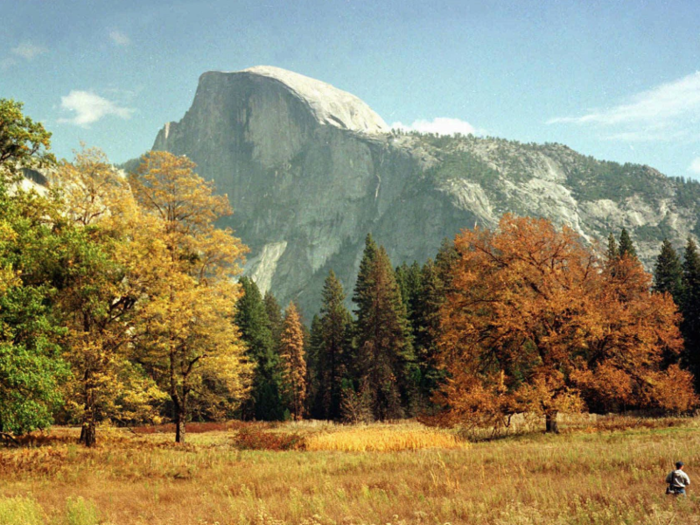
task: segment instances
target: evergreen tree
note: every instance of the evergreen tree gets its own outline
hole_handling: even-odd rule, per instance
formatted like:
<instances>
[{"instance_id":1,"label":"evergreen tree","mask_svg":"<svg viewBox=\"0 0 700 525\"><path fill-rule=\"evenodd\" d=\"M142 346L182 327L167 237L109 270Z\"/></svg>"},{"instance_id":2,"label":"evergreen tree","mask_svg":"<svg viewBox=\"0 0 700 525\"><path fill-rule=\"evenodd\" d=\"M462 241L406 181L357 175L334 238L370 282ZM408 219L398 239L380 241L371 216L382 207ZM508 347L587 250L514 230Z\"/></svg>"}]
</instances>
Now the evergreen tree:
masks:
<instances>
[{"instance_id":1,"label":"evergreen tree","mask_svg":"<svg viewBox=\"0 0 700 525\"><path fill-rule=\"evenodd\" d=\"M305 355L304 331L298 309L291 301L285 312L281 337L280 354L282 365L282 384L288 407L294 420L302 420L306 396L306 383L307 373Z\"/></svg>"},{"instance_id":2,"label":"evergreen tree","mask_svg":"<svg viewBox=\"0 0 700 525\"><path fill-rule=\"evenodd\" d=\"M412 410L416 378L412 375L415 370L414 358L404 304L389 258L383 247L377 249L369 235L353 298L357 306L356 342L357 348L357 367L360 379L360 388L366 391L374 418L381 420L401 417Z\"/></svg>"},{"instance_id":3,"label":"evergreen tree","mask_svg":"<svg viewBox=\"0 0 700 525\"><path fill-rule=\"evenodd\" d=\"M684 254L683 273L684 297L682 303L682 309L683 319L681 327L685 342L685 348L684 352L687 363L695 376L696 390L700 390L700 254L694 241L689 237Z\"/></svg>"},{"instance_id":4,"label":"evergreen tree","mask_svg":"<svg viewBox=\"0 0 700 525\"><path fill-rule=\"evenodd\" d=\"M682 308L683 280L683 268L680 260L676 252L668 239L664 239L654 270L654 291L661 293L668 292L673 298L675 303Z\"/></svg>"},{"instance_id":5,"label":"evergreen tree","mask_svg":"<svg viewBox=\"0 0 700 525\"><path fill-rule=\"evenodd\" d=\"M347 377L347 366L349 337L352 327L352 317L344 305L345 295L342 285L331 269L325 281L322 294L322 302L321 313L318 319L317 338L315 342L317 355L317 375L318 387L317 394L318 398L315 404L318 408L319 417L323 419L341 419L341 399L343 382Z\"/></svg>"},{"instance_id":6,"label":"evergreen tree","mask_svg":"<svg viewBox=\"0 0 700 525\"><path fill-rule=\"evenodd\" d=\"M459 258L454 242L447 238L444 238L435 259L435 268L437 273L437 277L440 283L441 292L444 296L451 287L451 270L456 262Z\"/></svg>"},{"instance_id":7,"label":"evergreen tree","mask_svg":"<svg viewBox=\"0 0 700 525\"><path fill-rule=\"evenodd\" d=\"M247 419L254 418L258 420L279 420L283 419L284 414L280 391L279 355L275 351L270 323L262 297L258 288L254 281L247 277L241 277L240 282L244 294L237 304L237 310L235 321L241 332L241 338L246 342L248 358L256 365L250 397L243 407L243 417Z\"/></svg>"},{"instance_id":8,"label":"evergreen tree","mask_svg":"<svg viewBox=\"0 0 700 525\"><path fill-rule=\"evenodd\" d=\"M439 333L440 321L440 309L445 299L443 291L443 284L438 275L438 270L432 260L428 260L421 270L421 283L420 292L415 309L414 333L414 345L417 362L420 370L420 397L424 409L429 409L432 405L431 400L432 394L439 384L444 375L437 367L436 357L437 353L436 339Z\"/></svg>"},{"instance_id":9,"label":"evergreen tree","mask_svg":"<svg viewBox=\"0 0 700 525\"><path fill-rule=\"evenodd\" d=\"M621 258L625 256L632 258L637 258L637 253L633 243L626 229L624 227L620 233L619 246L619 257Z\"/></svg>"},{"instance_id":10,"label":"evergreen tree","mask_svg":"<svg viewBox=\"0 0 700 525\"><path fill-rule=\"evenodd\" d=\"M265 308L273 341L273 347L277 352L280 344L283 320L282 310L275 296L269 291L269 290L265 293L264 300Z\"/></svg>"},{"instance_id":11,"label":"evergreen tree","mask_svg":"<svg viewBox=\"0 0 700 525\"><path fill-rule=\"evenodd\" d=\"M608 243L606 257L608 263L617 260L619 257L619 250L618 245L613 233L610 233L608 239Z\"/></svg>"},{"instance_id":12,"label":"evergreen tree","mask_svg":"<svg viewBox=\"0 0 700 525\"><path fill-rule=\"evenodd\" d=\"M320 317L317 313L312 319L310 333L307 342L306 358L307 372L307 412L312 419L325 419L326 417L320 404L321 399L319 378L321 371L319 365L319 356L322 343L322 334Z\"/></svg>"}]
</instances>

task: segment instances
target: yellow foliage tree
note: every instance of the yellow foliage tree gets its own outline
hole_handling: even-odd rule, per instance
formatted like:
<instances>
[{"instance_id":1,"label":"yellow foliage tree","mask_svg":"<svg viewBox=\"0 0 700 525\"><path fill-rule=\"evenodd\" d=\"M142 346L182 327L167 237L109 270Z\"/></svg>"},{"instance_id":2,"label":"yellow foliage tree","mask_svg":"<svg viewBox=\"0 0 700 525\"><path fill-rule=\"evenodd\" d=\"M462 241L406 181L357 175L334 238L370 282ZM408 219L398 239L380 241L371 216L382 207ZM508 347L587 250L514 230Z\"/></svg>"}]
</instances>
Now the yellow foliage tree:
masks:
<instances>
[{"instance_id":1,"label":"yellow foliage tree","mask_svg":"<svg viewBox=\"0 0 700 525\"><path fill-rule=\"evenodd\" d=\"M218 390L232 403L238 403L247 391L252 367L246 362L238 330L233 321L236 303L240 296L240 288L233 278L240 273L240 262L247 248L228 230L215 229L214 224L217 219L231 213L227 197L214 195L212 184L206 182L194 172L195 165L185 157L179 157L166 152L151 152L143 157L137 173L130 180L137 201L159 224L158 238L162 247L148 264L149 271L158 276L157 283L148 293L149 299L140 312L141 320L138 335L141 361L168 393L173 405L173 417L176 427L176 442L185 442L190 395L201 393L205 379L218 385Z\"/></svg>"},{"instance_id":2,"label":"yellow foliage tree","mask_svg":"<svg viewBox=\"0 0 700 525\"><path fill-rule=\"evenodd\" d=\"M112 167L103 153L95 148L77 154L74 163L62 163L51 184L63 200L63 212L73 228L67 233L62 255L65 277L59 292L58 303L67 329L64 357L71 365L72 379L67 385L69 410L82 420L81 442L90 447L96 443L96 421L100 418L116 418L128 421L150 419L153 415L153 403L164 396L154 383L130 359L130 345L138 304L145 299L147 290L153 286L153 276L144 278L142 270L152 251L154 223L140 211L131 193L127 180Z\"/></svg>"}]
</instances>

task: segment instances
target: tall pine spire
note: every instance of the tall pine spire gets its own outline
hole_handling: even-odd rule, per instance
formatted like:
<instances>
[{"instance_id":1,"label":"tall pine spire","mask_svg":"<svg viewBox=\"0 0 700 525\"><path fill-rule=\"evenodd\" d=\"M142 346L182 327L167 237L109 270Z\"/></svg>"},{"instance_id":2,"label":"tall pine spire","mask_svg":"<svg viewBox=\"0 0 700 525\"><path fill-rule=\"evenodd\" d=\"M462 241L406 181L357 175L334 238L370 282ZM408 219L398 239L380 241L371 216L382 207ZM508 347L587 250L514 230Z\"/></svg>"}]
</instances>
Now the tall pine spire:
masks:
<instances>
[{"instance_id":1,"label":"tall pine spire","mask_svg":"<svg viewBox=\"0 0 700 525\"><path fill-rule=\"evenodd\" d=\"M679 257L668 239L664 239L654 269L654 290L660 293L668 292L673 298L675 303L680 307L682 298L683 288L683 269Z\"/></svg>"},{"instance_id":2,"label":"tall pine spire","mask_svg":"<svg viewBox=\"0 0 700 525\"><path fill-rule=\"evenodd\" d=\"M388 255L383 247L377 249L369 235L353 298L357 306L356 342L357 347L356 366L360 387L366 389L374 418L381 420L402 417L410 407L415 391L411 375L414 359L404 303Z\"/></svg>"}]
</instances>

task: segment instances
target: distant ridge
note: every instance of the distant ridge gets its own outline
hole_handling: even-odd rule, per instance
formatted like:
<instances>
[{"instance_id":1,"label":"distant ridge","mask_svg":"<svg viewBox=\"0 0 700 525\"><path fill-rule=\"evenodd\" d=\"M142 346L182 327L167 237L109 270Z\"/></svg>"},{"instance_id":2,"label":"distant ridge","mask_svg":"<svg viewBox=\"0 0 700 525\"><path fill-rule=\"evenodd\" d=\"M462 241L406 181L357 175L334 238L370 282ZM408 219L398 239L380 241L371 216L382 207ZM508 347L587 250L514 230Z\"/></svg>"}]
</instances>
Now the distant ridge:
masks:
<instances>
[{"instance_id":1,"label":"distant ridge","mask_svg":"<svg viewBox=\"0 0 700 525\"><path fill-rule=\"evenodd\" d=\"M371 231L378 242L385 245L394 264L433 257L444 237L452 238L460 229L477 224L494 228L504 212L549 218L558 225L567 224L590 241L603 240L624 226L630 233L644 262L649 269L665 236L680 248L688 236L699 234L700 185L669 178L646 166L597 161L558 144L523 144L496 138L454 137L389 132L384 121L361 100L326 83L275 67L260 66L237 72L209 72L202 75L191 107L181 121L168 123L159 133L152 148L190 156L203 176L214 180L220 192L229 194L235 215L227 222L251 249L246 270L264 290L271 289L283 304L295 298L308 316L317 311L323 279L332 267L348 291L353 286L366 234Z\"/></svg>"}]
</instances>

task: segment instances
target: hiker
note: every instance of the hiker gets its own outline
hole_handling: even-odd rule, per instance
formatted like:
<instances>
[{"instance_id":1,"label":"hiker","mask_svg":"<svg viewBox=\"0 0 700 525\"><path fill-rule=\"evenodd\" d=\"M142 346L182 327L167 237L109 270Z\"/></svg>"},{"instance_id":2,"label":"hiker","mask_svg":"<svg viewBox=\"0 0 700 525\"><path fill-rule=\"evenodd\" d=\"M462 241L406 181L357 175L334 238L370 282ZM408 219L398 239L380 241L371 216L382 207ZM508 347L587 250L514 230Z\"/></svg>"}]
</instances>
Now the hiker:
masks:
<instances>
[{"instance_id":1,"label":"hiker","mask_svg":"<svg viewBox=\"0 0 700 525\"><path fill-rule=\"evenodd\" d=\"M667 494L680 495L686 496L685 488L690 484L690 480L687 474L683 470L684 464L682 461L678 461L675 465L677 469L667 474L666 481L669 485L666 491Z\"/></svg>"}]
</instances>

